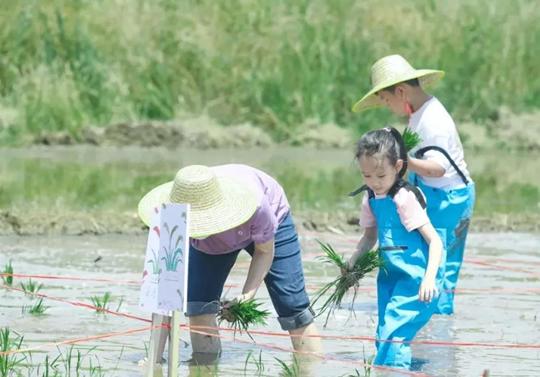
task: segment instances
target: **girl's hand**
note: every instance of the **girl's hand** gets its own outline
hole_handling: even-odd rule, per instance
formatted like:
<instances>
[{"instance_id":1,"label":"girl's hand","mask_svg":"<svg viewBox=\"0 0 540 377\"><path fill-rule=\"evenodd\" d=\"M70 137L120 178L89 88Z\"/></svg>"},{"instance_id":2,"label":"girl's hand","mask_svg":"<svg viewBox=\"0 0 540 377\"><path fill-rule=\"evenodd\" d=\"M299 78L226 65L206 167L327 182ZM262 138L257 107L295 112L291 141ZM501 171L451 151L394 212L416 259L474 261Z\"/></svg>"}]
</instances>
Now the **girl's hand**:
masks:
<instances>
[{"instance_id":1,"label":"girl's hand","mask_svg":"<svg viewBox=\"0 0 540 377\"><path fill-rule=\"evenodd\" d=\"M436 287L435 283L435 279L429 279L424 278L420 286L419 293L419 300L423 302L431 302L438 294L439 293L437 288Z\"/></svg>"}]
</instances>

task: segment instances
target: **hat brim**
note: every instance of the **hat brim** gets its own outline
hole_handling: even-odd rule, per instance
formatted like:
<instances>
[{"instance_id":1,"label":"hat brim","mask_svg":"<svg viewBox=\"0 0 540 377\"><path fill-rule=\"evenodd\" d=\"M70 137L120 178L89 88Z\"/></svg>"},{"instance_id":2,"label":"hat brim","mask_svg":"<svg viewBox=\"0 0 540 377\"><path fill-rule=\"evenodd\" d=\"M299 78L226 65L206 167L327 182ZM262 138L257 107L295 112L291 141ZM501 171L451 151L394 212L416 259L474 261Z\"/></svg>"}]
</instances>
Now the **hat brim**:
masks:
<instances>
[{"instance_id":1,"label":"hat brim","mask_svg":"<svg viewBox=\"0 0 540 377\"><path fill-rule=\"evenodd\" d=\"M212 207L202 210L191 208L189 229L190 237L197 238L203 238L226 231L244 223L252 217L258 206L257 200L255 194L248 188L234 181L224 177L217 177L223 193L223 199ZM173 186L173 180L156 187L146 194L140 201L138 205L138 214L141 220L149 227L153 215L162 203L170 203L169 195Z\"/></svg>"},{"instance_id":2,"label":"hat brim","mask_svg":"<svg viewBox=\"0 0 540 377\"><path fill-rule=\"evenodd\" d=\"M417 78L419 80L421 87L425 88L435 84L445 76L445 72L440 70L421 69L415 71L409 75L404 76L398 79L390 80L384 82L374 87L365 95L353 105L352 110L354 112L360 112L369 109L383 106L384 105L376 94L380 91L384 89L397 84L403 82Z\"/></svg>"}]
</instances>

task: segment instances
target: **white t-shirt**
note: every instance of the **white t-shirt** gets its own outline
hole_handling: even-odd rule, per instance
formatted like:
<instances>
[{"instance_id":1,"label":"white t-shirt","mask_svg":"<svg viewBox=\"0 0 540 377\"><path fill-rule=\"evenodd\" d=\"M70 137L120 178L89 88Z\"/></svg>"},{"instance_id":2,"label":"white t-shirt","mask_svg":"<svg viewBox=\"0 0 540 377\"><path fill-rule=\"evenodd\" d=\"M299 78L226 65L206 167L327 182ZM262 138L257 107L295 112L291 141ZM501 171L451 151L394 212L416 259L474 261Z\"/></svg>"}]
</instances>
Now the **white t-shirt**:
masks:
<instances>
[{"instance_id":1,"label":"white t-shirt","mask_svg":"<svg viewBox=\"0 0 540 377\"><path fill-rule=\"evenodd\" d=\"M419 149L428 146L437 146L443 148L455 162L466 178L470 181L470 176L465 162L463 149L455 124L451 117L445 108L436 97L432 97L410 116L409 128L418 134L422 140L418 147L411 151L411 156ZM452 189L465 186L464 182L445 156L441 152L431 150L424 153L424 158L435 162L442 166L445 170L445 175L439 178L419 176L426 185L433 187L447 189Z\"/></svg>"},{"instance_id":2,"label":"white t-shirt","mask_svg":"<svg viewBox=\"0 0 540 377\"><path fill-rule=\"evenodd\" d=\"M397 209L398 214L403 225L409 232L418 228L428 223L429 221L426 210L421 205L413 192L404 188L402 188L395 194L393 199ZM376 226L376 220L369 204L369 195L366 193L363 198L359 224L363 228L373 227ZM376 198L384 198L385 196L376 196Z\"/></svg>"}]
</instances>

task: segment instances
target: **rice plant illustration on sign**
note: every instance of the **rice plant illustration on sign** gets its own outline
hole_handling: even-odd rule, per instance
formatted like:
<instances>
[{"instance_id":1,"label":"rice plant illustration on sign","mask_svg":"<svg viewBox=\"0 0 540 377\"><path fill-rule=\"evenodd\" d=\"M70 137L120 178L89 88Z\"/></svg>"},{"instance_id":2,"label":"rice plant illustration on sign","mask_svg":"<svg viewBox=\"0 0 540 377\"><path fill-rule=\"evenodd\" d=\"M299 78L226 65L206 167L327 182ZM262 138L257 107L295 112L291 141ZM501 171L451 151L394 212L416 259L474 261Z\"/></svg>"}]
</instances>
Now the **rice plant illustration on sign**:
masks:
<instances>
[{"instance_id":1,"label":"rice plant illustration on sign","mask_svg":"<svg viewBox=\"0 0 540 377\"><path fill-rule=\"evenodd\" d=\"M162 247L166 255L160 259L165 262L166 271L176 271L178 266L182 261L183 255L183 251L180 245L181 241L185 238L180 234L175 238L174 247L173 245L173 241L175 233L179 227L178 225L173 226L172 230L169 230L169 226L166 221L163 226L169 235L168 240L168 249L164 246ZM183 212L184 217L186 212Z\"/></svg>"},{"instance_id":2,"label":"rice plant illustration on sign","mask_svg":"<svg viewBox=\"0 0 540 377\"><path fill-rule=\"evenodd\" d=\"M188 255L189 239L188 231L189 217L189 208L188 204L168 203L159 206L151 223L148 235L148 239L141 291L140 307L151 312L165 315L172 310L181 310L185 305L187 278Z\"/></svg>"}]
</instances>

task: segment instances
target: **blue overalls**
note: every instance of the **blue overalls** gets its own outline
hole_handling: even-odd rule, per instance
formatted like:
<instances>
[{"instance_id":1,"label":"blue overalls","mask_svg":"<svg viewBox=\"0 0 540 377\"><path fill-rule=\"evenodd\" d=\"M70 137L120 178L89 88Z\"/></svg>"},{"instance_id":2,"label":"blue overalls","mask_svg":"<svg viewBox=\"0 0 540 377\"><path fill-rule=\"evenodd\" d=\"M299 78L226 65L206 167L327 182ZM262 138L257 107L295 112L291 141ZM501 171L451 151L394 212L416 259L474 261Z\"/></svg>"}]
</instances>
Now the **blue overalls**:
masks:
<instances>
[{"instance_id":1,"label":"blue overalls","mask_svg":"<svg viewBox=\"0 0 540 377\"><path fill-rule=\"evenodd\" d=\"M454 295L460 270L463 260L466 239L475 201L475 189L474 182L468 180L445 150L439 147L429 146L418 150L415 155L420 159L427 150L436 150L442 153L450 162L463 181L465 186L461 188L445 190L428 186L414 173L409 173L409 181L420 188L426 196L427 204L427 213L434 227L446 230L446 245L447 255L443 287L436 314L454 314Z\"/></svg>"},{"instance_id":2,"label":"blue overalls","mask_svg":"<svg viewBox=\"0 0 540 377\"><path fill-rule=\"evenodd\" d=\"M411 363L411 349L409 343L400 343L384 342L384 340L411 341L417 333L429 320L437 308L438 296L431 303L419 302L419 289L423 278L425 274L428 261L428 246L418 230L408 232L401 222L392 196L389 195L383 198L375 198L372 192L368 190L370 207L376 219L378 232L379 252L384 264L378 273L377 282L378 308L379 317L376 338L377 353L374 361L375 365L384 365L399 368L409 368ZM445 254L443 249L441 265L438 271L436 281L438 289L442 289L442 284ZM442 239L444 246L444 234L439 234Z\"/></svg>"}]
</instances>

